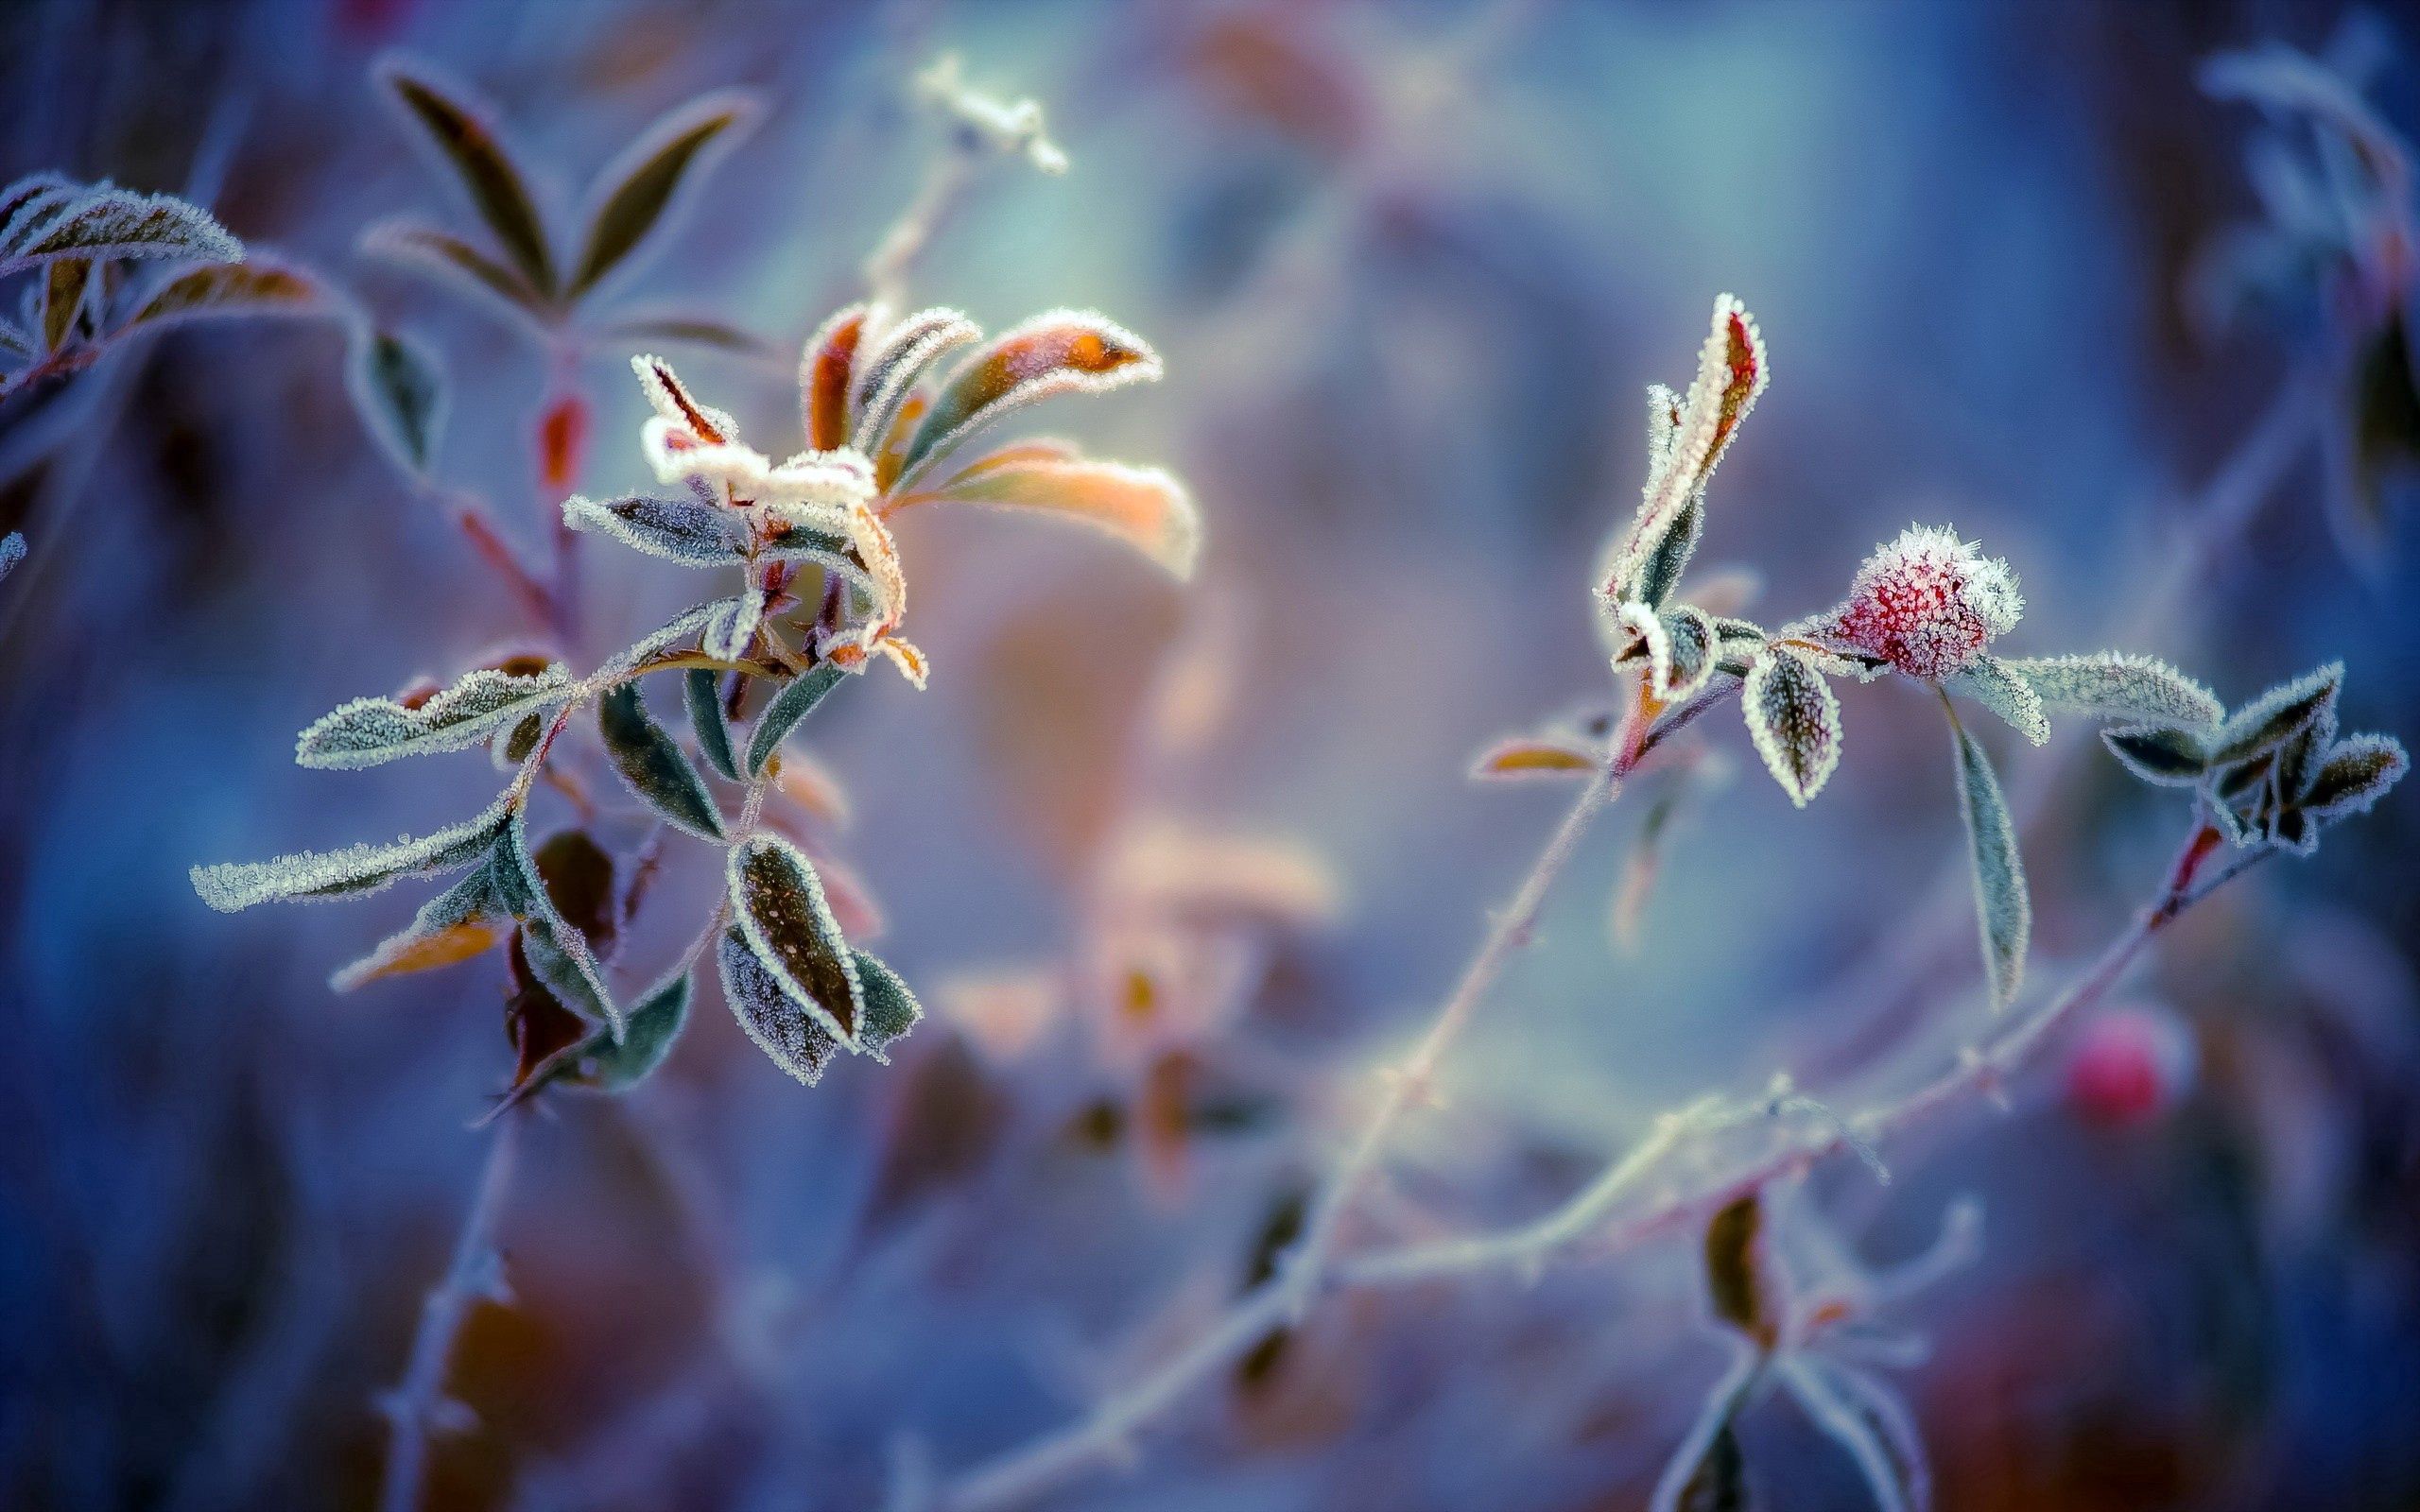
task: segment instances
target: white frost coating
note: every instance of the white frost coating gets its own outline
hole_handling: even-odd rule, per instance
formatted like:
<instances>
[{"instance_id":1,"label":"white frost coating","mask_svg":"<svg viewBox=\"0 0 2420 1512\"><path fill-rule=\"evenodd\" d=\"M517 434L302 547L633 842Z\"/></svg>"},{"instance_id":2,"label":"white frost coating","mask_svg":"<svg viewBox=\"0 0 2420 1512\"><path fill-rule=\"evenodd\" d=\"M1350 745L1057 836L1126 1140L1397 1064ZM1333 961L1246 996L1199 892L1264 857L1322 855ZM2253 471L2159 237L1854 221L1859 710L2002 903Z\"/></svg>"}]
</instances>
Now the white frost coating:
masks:
<instances>
[{"instance_id":1,"label":"white frost coating","mask_svg":"<svg viewBox=\"0 0 2420 1512\"><path fill-rule=\"evenodd\" d=\"M744 521L734 512L692 500L672 500L634 496L601 502L574 494L562 505L563 521L573 530L606 535L648 555L691 566L715 567L735 563L745 554Z\"/></svg>"},{"instance_id":2,"label":"white frost coating","mask_svg":"<svg viewBox=\"0 0 2420 1512\"><path fill-rule=\"evenodd\" d=\"M931 307L909 315L877 334L868 331L866 336L875 338L871 351L860 350L848 401L852 447L867 456L882 451L908 398L934 362L950 350L980 339L981 328L961 312L946 307Z\"/></svg>"},{"instance_id":3,"label":"white frost coating","mask_svg":"<svg viewBox=\"0 0 2420 1512\"><path fill-rule=\"evenodd\" d=\"M2018 622L2025 604L2006 561L1988 558L1949 529L1913 524L1893 541L1878 546L1859 568L1845 602L1829 617L1828 629L1841 642L1881 659L1911 676L1937 680L1964 668Z\"/></svg>"},{"instance_id":4,"label":"white frost coating","mask_svg":"<svg viewBox=\"0 0 2420 1512\"><path fill-rule=\"evenodd\" d=\"M2330 821L2368 811L2409 771L2409 758L2403 746L2393 737L2377 734L2354 734L2336 744L2322 764L2304 807L2313 820Z\"/></svg>"},{"instance_id":5,"label":"white frost coating","mask_svg":"<svg viewBox=\"0 0 2420 1512\"><path fill-rule=\"evenodd\" d=\"M309 726L298 737L296 759L299 765L316 769L358 769L410 756L463 749L485 741L524 717L551 709L574 696L576 685L560 664L550 664L538 673L522 675L479 668L411 710L384 697L363 697L341 706Z\"/></svg>"},{"instance_id":6,"label":"white frost coating","mask_svg":"<svg viewBox=\"0 0 2420 1512\"><path fill-rule=\"evenodd\" d=\"M375 891L403 877L456 869L479 856L506 828L517 794L508 792L473 818L424 838L406 838L389 846L363 844L327 852L300 852L259 863L233 863L191 868L190 876L198 894L212 909L232 913L272 901L356 895Z\"/></svg>"},{"instance_id":7,"label":"white frost coating","mask_svg":"<svg viewBox=\"0 0 2420 1512\"><path fill-rule=\"evenodd\" d=\"M1706 485L1722 453L1770 380L1770 362L1754 321L1735 297L1725 292L1715 302L1710 335L1702 348L1697 369L1659 466L1653 466L1639 508L1602 588L1615 594L1628 593L1634 578L1692 495ZM1736 374L1730 353L1735 326L1744 341L1747 372ZM1735 379L1744 379L1745 387L1735 387Z\"/></svg>"},{"instance_id":8,"label":"white frost coating","mask_svg":"<svg viewBox=\"0 0 2420 1512\"><path fill-rule=\"evenodd\" d=\"M725 872L733 923L763 969L800 1007L811 1014L837 1041L856 1052L864 1020L864 992L852 954L826 898L819 874L805 854L781 836L759 831L730 847ZM846 1022L786 964L800 947L830 955L830 969L841 977L850 1022ZM782 874L773 888L752 885L751 869L761 860L771 860Z\"/></svg>"},{"instance_id":9,"label":"white frost coating","mask_svg":"<svg viewBox=\"0 0 2420 1512\"><path fill-rule=\"evenodd\" d=\"M958 366L908 442L906 460L894 487L903 488L977 432L1015 410L1061 394L1105 392L1164 377L1164 367L1156 351L1145 339L1096 311L1063 309L1043 312L1002 333ZM1008 388L983 396L977 392L984 370L1004 354L1053 328L1074 329L1098 338L1106 349L1127 353L1125 360L1104 369L1089 369L1058 364L1032 369L1014 364L1006 370L1012 381Z\"/></svg>"},{"instance_id":10,"label":"white frost coating","mask_svg":"<svg viewBox=\"0 0 2420 1512\"><path fill-rule=\"evenodd\" d=\"M1619 628L1631 638L1630 644L1643 645L1647 654L1649 688L1659 698L1669 685L1671 671L1670 644L1661 620L1648 605L1636 602L1624 602L1613 606L1613 616Z\"/></svg>"},{"instance_id":11,"label":"white frost coating","mask_svg":"<svg viewBox=\"0 0 2420 1512\"><path fill-rule=\"evenodd\" d=\"M1719 638L1710 616L1694 607L1684 605L1665 612L1660 621L1669 648L1670 676L1658 696L1668 702L1681 702L1695 695L1710 679L1719 660Z\"/></svg>"},{"instance_id":12,"label":"white frost coating","mask_svg":"<svg viewBox=\"0 0 2420 1512\"><path fill-rule=\"evenodd\" d=\"M796 1004L737 928L726 930L717 944L717 966L727 1003L750 1039L787 1074L804 1085L814 1087L839 1043L823 1025Z\"/></svg>"},{"instance_id":13,"label":"white frost coating","mask_svg":"<svg viewBox=\"0 0 2420 1512\"><path fill-rule=\"evenodd\" d=\"M2014 825L1995 772L1982 749L1952 713L1950 718L1958 763L1962 808L1970 840L1980 938L1995 1010L2008 1006L2021 983L2031 930L2031 903Z\"/></svg>"},{"instance_id":14,"label":"white frost coating","mask_svg":"<svg viewBox=\"0 0 2420 1512\"><path fill-rule=\"evenodd\" d=\"M1948 692L1974 699L2037 746L2047 743L2051 730L2035 687L2008 662L1986 653L1943 681Z\"/></svg>"},{"instance_id":15,"label":"white frost coating","mask_svg":"<svg viewBox=\"0 0 2420 1512\"><path fill-rule=\"evenodd\" d=\"M703 624L700 648L707 656L722 661L736 661L745 655L763 621L763 595L752 590L718 603Z\"/></svg>"},{"instance_id":16,"label":"white frost coating","mask_svg":"<svg viewBox=\"0 0 2420 1512\"><path fill-rule=\"evenodd\" d=\"M2223 705L2206 687L2161 661L2139 654L2105 651L2092 654L2013 660L2005 663L2029 685L2046 706L2195 729L2217 724L2223 716Z\"/></svg>"},{"instance_id":17,"label":"white frost coating","mask_svg":"<svg viewBox=\"0 0 2420 1512\"><path fill-rule=\"evenodd\" d=\"M2329 707L2341 687L2345 668L2341 661L2328 662L2311 672L2272 687L2231 714L2210 741L2215 764L2225 765L2252 758L2285 742Z\"/></svg>"},{"instance_id":18,"label":"white frost coating","mask_svg":"<svg viewBox=\"0 0 2420 1512\"><path fill-rule=\"evenodd\" d=\"M959 58L954 53L944 53L914 79L917 95L998 154L1026 157L1038 171L1054 176L1065 174L1069 165L1064 152L1047 137L1043 107L1030 97L1006 102L975 91L964 82Z\"/></svg>"},{"instance_id":19,"label":"white frost coating","mask_svg":"<svg viewBox=\"0 0 2420 1512\"><path fill-rule=\"evenodd\" d=\"M1796 805L1803 807L1821 789L1838 764L1841 733L1840 707L1827 683L1812 664L1793 648L1770 644L1752 663L1741 692L1743 713L1754 747L1775 779Z\"/></svg>"},{"instance_id":20,"label":"white frost coating","mask_svg":"<svg viewBox=\"0 0 2420 1512\"><path fill-rule=\"evenodd\" d=\"M182 259L220 263L241 262L243 246L201 208L168 195L145 195L102 183L79 188L38 187L20 200L0 235L0 265L20 267L75 256L120 259Z\"/></svg>"}]
</instances>

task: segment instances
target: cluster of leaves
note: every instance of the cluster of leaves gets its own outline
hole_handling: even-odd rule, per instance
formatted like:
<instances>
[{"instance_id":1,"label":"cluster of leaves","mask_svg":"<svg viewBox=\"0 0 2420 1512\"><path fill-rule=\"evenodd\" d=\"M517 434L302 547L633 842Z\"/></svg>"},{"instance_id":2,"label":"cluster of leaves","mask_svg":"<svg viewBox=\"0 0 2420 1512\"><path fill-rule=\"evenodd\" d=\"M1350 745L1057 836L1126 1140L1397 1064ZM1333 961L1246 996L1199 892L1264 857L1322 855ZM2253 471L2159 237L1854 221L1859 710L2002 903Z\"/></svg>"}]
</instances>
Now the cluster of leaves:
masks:
<instances>
[{"instance_id":1,"label":"cluster of leaves","mask_svg":"<svg viewBox=\"0 0 2420 1512\"><path fill-rule=\"evenodd\" d=\"M515 772L506 790L479 815L424 838L194 870L196 889L215 908L369 893L406 876L464 872L397 935L335 978L340 988L473 958L508 941L522 1056L516 1096L556 1080L614 1090L632 1085L662 1060L686 1018L695 960L711 945L728 1004L752 1038L792 1076L813 1085L838 1047L878 1058L922 1014L914 997L885 963L849 942L816 860L759 817L785 740L840 682L882 650L922 682L923 656L892 635L906 609L906 575L882 517L906 504L937 497L1034 507L1103 524L1173 567L1190 564L1192 515L1184 492L1167 474L1080 461L1063 442L1025 443L947 471L942 464L962 441L1014 407L1056 392L1103 388L1158 372L1157 357L1137 338L1095 315L1046 316L981 347L930 397L917 384L940 354L979 335L955 312L930 311L900 320L859 307L836 318L806 352L803 400L810 449L778 465L742 445L729 415L700 404L660 357L633 363L653 408L643 449L678 496L565 501L564 520L683 565L740 571L738 593L696 605L581 679L546 657L518 657L470 671L450 686L351 701L301 732L296 758L305 767L353 769L418 755L486 747ZM690 955L626 1004L608 982L613 945L644 876L633 876L617 908L612 859L579 830L532 842L529 805L576 712L592 704L603 750L618 778L665 828L723 849L725 894ZM656 720L641 694L644 678L682 671L689 743ZM716 779L744 788L735 818L716 793Z\"/></svg>"},{"instance_id":2,"label":"cluster of leaves","mask_svg":"<svg viewBox=\"0 0 2420 1512\"><path fill-rule=\"evenodd\" d=\"M1918 1512L1930 1504L1929 1476L1921 1440L1902 1397L1871 1367L1913 1366L1924 1355L1923 1340L1890 1330L1883 1314L1968 1263L1979 1246L1980 1211L1969 1203L1952 1209L1941 1236L1927 1252L1893 1268L1878 1271L1864 1266L1802 1202L1784 1202L1762 1191L1746 1194L1719 1211L1709 1224L1703 1249L1711 1316L1735 1355L1659 1482L1651 1504L1654 1512L1747 1512L1758 1503L1737 1428L1742 1413L1778 1387L1847 1454L1882 1512Z\"/></svg>"},{"instance_id":3,"label":"cluster of leaves","mask_svg":"<svg viewBox=\"0 0 2420 1512\"><path fill-rule=\"evenodd\" d=\"M2343 676L2342 663L2334 662L2273 687L2223 718L2194 727L2136 725L2104 730L2103 739L2126 768L2152 783L2194 789L2205 812L2231 844L2247 848L2272 848L2300 855L2314 853L2325 829L2347 816L2368 811L2409 769L2408 753L2394 737L2373 733L2340 735L2337 707Z\"/></svg>"},{"instance_id":4,"label":"cluster of leaves","mask_svg":"<svg viewBox=\"0 0 2420 1512\"><path fill-rule=\"evenodd\" d=\"M662 118L601 172L589 191L577 248L557 242L541 209L541 190L501 141L491 108L416 63L389 58L376 72L383 87L483 225L486 244L408 217L380 222L362 237L365 253L438 278L549 338L687 342L740 351L760 350L756 340L718 321L692 314L644 314L599 307L601 294L643 263L642 249L666 222L686 184L748 130L761 112L756 97L744 91L722 90L696 98Z\"/></svg>"},{"instance_id":5,"label":"cluster of leaves","mask_svg":"<svg viewBox=\"0 0 2420 1512\"><path fill-rule=\"evenodd\" d=\"M0 393L13 392L40 380L82 370L122 340L211 317L316 313L323 298L314 283L297 270L271 262L248 260L244 247L201 208L169 195L149 195L43 171L0 188L0 278L28 273L14 318L0 317Z\"/></svg>"}]
</instances>

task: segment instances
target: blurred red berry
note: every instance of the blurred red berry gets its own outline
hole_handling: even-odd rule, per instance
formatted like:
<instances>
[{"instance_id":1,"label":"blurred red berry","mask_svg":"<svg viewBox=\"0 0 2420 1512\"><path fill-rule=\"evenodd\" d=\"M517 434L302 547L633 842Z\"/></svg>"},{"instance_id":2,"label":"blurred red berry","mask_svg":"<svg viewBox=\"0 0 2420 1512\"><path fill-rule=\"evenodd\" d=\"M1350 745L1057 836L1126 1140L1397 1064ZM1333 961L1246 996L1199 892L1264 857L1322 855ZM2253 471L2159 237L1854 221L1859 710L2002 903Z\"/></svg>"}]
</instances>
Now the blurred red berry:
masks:
<instances>
[{"instance_id":1,"label":"blurred red berry","mask_svg":"<svg viewBox=\"0 0 2420 1512\"><path fill-rule=\"evenodd\" d=\"M2190 1086L2196 1056L2189 1032L2172 1014L2153 1007L2123 1006L2104 1014L2082 1030L2066 1065L2066 1098L2085 1121L2112 1129L2135 1125L2174 1107Z\"/></svg>"}]
</instances>

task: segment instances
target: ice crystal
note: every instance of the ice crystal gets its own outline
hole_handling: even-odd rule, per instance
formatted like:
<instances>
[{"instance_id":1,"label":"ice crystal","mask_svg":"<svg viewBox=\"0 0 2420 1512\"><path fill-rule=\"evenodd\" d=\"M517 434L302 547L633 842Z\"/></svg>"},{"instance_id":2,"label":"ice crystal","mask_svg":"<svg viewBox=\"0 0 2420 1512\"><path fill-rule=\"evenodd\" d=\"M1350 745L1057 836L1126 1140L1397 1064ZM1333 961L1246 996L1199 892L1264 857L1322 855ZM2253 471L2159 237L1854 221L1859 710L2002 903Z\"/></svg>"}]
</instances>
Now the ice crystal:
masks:
<instances>
[{"instance_id":1,"label":"ice crystal","mask_svg":"<svg viewBox=\"0 0 2420 1512\"><path fill-rule=\"evenodd\" d=\"M1876 550L1858 571L1848 597L1823 628L1845 646L1865 652L1911 676L1937 680L1965 668L1985 652L1993 639L2014 627L2024 608L2013 573L2002 559L1987 558L1945 528L1914 525Z\"/></svg>"}]
</instances>

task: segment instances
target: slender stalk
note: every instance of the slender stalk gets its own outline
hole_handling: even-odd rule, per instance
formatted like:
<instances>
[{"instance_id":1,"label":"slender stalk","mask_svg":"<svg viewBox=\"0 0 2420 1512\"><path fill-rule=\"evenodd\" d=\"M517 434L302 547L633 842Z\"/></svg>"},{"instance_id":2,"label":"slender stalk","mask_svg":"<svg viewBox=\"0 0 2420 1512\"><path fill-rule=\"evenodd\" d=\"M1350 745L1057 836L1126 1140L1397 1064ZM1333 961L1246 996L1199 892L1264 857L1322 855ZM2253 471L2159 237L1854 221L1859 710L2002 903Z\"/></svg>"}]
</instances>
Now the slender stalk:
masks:
<instances>
[{"instance_id":1,"label":"slender stalk","mask_svg":"<svg viewBox=\"0 0 2420 1512\"><path fill-rule=\"evenodd\" d=\"M425 1298L404 1378L383 1404L389 1425L389 1444L378 1504L380 1512L417 1512L422 1501L429 1438L449 1416L442 1391L450 1354L471 1305L492 1292L495 1266L494 1231L512 1176L522 1118L517 1113L498 1120L471 1207L466 1213L447 1272Z\"/></svg>"}]
</instances>

